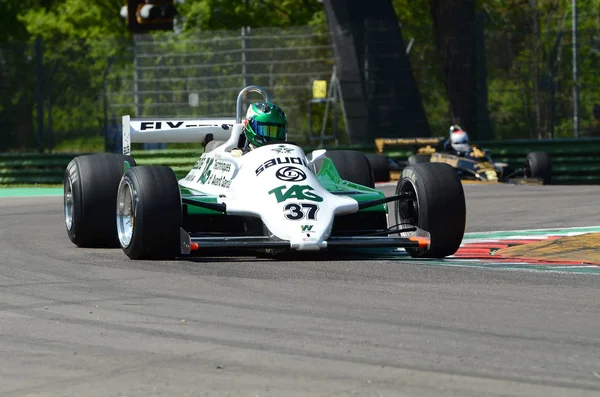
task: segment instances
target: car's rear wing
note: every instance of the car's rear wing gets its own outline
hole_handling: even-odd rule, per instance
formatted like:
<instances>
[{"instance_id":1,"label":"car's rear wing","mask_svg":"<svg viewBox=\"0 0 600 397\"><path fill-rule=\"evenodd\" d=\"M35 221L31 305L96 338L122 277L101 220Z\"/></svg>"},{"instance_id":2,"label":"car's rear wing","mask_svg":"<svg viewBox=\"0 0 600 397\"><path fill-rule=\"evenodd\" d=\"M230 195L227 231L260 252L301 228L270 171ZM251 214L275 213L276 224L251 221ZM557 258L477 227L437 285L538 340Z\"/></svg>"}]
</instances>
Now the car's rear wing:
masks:
<instances>
[{"instance_id":1,"label":"car's rear wing","mask_svg":"<svg viewBox=\"0 0 600 397\"><path fill-rule=\"evenodd\" d=\"M203 142L208 134L213 134L213 139L226 141L232 136L232 129L236 120L232 118L196 119L175 118L155 119L136 118L132 119L127 115L122 118L123 128L123 154L131 155L131 143L170 143L181 142L186 143L199 142Z\"/></svg>"},{"instance_id":2,"label":"car's rear wing","mask_svg":"<svg viewBox=\"0 0 600 397\"><path fill-rule=\"evenodd\" d=\"M375 138L375 145L378 153L383 153L386 147L394 147L411 148L415 153L422 152L433 152L436 148L440 148L445 140L445 138L439 137L426 137L422 138Z\"/></svg>"},{"instance_id":3,"label":"car's rear wing","mask_svg":"<svg viewBox=\"0 0 600 397\"><path fill-rule=\"evenodd\" d=\"M243 100L247 93L252 92L261 94L266 102L271 101L268 93L262 88L258 86L248 86L241 90L238 95L236 105L236 118L189 119L181 118L154 118L150 119L138 118L133 119L128 115L122 117L122 134L123 154L131 155L131 143L181 143L204 142L207 135L212 134L212 139L226 141L221 150L235 146L241 133L242 111Z\"/></svg>"}]
</instances>

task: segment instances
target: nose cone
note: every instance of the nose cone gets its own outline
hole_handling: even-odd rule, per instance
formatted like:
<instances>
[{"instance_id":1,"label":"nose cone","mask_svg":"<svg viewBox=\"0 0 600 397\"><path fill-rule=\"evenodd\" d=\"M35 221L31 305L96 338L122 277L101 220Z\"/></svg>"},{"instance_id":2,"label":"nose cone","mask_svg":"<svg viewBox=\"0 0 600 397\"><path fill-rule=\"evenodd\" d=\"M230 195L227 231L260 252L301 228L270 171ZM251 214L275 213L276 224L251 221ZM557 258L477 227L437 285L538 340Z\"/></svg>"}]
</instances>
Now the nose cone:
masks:
<instances>
[{"instance_id":1,"label":"nose cone","mask_svg":"<svg viewBox=\"0 0 600 397\"><path fill-rule=\"evenodd\" d=\"M278 145L267 145L254 150L244 156L244 163L234 183L235 199L228 203L228 209L259 216L274 238L290 242L292 248L300 250L316 250L326 247L325 239L329 238L335 214L357 211L357 202L349 197L333 195L321 185L303 151L295 145L282 144Z\"/></svg>"}]
</instances>

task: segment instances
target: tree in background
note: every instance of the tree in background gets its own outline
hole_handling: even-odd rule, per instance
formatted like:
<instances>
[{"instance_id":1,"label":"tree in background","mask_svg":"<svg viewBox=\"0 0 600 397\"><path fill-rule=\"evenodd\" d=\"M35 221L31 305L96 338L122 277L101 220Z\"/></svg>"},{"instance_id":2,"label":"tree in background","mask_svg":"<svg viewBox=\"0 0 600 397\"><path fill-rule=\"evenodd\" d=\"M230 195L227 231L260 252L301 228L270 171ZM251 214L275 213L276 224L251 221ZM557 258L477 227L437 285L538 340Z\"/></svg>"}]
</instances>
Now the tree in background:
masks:
<instances>
[{"instance_id":1,"label":"tree in background","mask_svg":"<svg viewBox=\"0 0 600 397\"><path fill-rule=\"evenodd\" d=\"M99 0L92 2L85 0L5 0L0 3L0 42L0 86L12 95L0 99L1 129L12 133L0 136L0 150L15 147L32 147L35 143L35 58L32 44L37 37L43 42L44 68L45 129L49 128L49 122L62 140L86 135L98 135L103 120L102 97L103 75L110 61L114 61L113 70L131 75L131 57L132 37L119 13L124 0ZM178 35L182 42L200 30L235 29L245 26L274 26L283 27L309 24L322 8L318 0L244 1L232 7L230 0L188 0L178 6L182 28ZM186 45L173 39L174 45ZM319 24L318 15L314 24ZM49 98L53 102L49 108Z\"/></svg>"},{"instance_id":2,"label":"tree in background","mask_svg":"<svg viewBox=\"0 0 600 397\"><path fill-rule=\"evenodd\" d=\"M496 138L532 138L573 137L573 112L572 79L571 0L508 0L504 1L482 1L481 7L487 14L486 29L488 80L490 91L490 112L495 124ZM600 3L595 0L579 0L579 60L581 97L579 118L583 135L590 132L593 121L592 112L594 103L598 103L600 92L599 87L600 73L597 67L599 61L598 30L600 23Z\"/></svg>"},{"instance_id":3,"label":"tree in background","mask_svg":"<svg viewBox=\"0 0 600 397\"><path fill-rule=\"evenodd\" d=\"M512 0L500 1L490 0L464 1L416 0L412 1L394 0L395 8L407 37L416 39L410 53L413 69L420 86L425 107L433 130L440 131L442 126L455 121L463 123L460 108L465 108L465 103L457 99L458 103L450 105L452 96L458 89L445 92L448 85L473 85L470 75L459 77L461 70L471 69L468 53L462 54L463 61L453 62L449 56L457 56L457 49L447 45L461 36L468 36L473 12L484 14L485 40L485 57L488 91L488 108L496 139L573 137L572 115L573 111L572 81L571 0ZM594 105L600 106L600 72L598 68L600 52L600 3L596 0L579 0L579 50L580 122L582 135L591 135L598 129L593 113ZM470 8L462 10L467 17L454 17L451 10L466 6ZM433 25L433 17L447 26L442 31ZM472 51L472 44L466 43L466 52ZM432 127L444 119L439 128ZM449 70L454 77L446 77ZM435 42L443 44L444 48L437 46Z\"/></svg>"},{"instance_id":4,"label":"tree in background","mask_svg":"<svg viewBox=\"0 0 600 397\"><path fill-rule=\"evenodd\" d=\"M32 53L27 44L29 35L24 24L18 18L18 14L40 2L29 0L21 1L0 1L0 92L11 94L0 96L0 142L0 150L5 150L12 147L23 147L33 144L33 136L29 133L34 129L32 115L34 100L33 92L30 88L35 80L31 58Z\"/></svg>"},{"instance_id":5,"label":"tree in background","mask_svg":"<svg viewBox=\"0 0 600 397\"><path fill-rule=\"evenodd\" d=\"M487 78L489 89L489 109L496 138L572 137L571 0L472 0L466 2L431 0L392 0L410 50L410 59L432 130L435 135L447 134L447 125L454 121L462 121L470 103L449 99L448 84L471 85L469 74L448 81L445 71L453 63L449 63L450 47L443 55L436 44L435 31L439 37L458 34L434 29L431 5L447 7L453 2L462 8L467 3L485 14ZM7 94L0 97L0 150L15 147L33 147L35 143L35 59L32 42L39 36L44 42L44 85L47 114L49 88L52 88L52 128L66 137L85 133L98 135L101 107L102 77L109 58L114 57L113 70L131 76L131 36L119 14L124 0L2 0L0 4L0 89ZM235 7L228 0L187 0L178 7L181 16L176 35L171 34L174 45L181 45L197 32L215 29L238 29L243 26L260 27L272 26L281 27L310 24L323 31L326 26L322 4L317 0L287 0L239 1ZM582 134L591 134L597 126L594 116L600 106L600 45L600 3L596 0L579 0L580 123ZM464 23L444 14L443 22L452 30ZM462 54L466 60L471 50Z\"/></svg>"},{"instance_id":6,"label":"tree in background","mask_svg":"<svg viewBox=\"0 0 600 397\"><path fill-rule=\"evenodd\" d=\"M178 11L183 17L183 31L234 29L249 26L253 28L266 27L285 27L305 25L311 23L317 24L324 22L324 13L322 4L317 0L269 0L253 1L245 0L234 2L227 0L187 0L183 3L178 5Z\"/></svg>"}]
</instances>

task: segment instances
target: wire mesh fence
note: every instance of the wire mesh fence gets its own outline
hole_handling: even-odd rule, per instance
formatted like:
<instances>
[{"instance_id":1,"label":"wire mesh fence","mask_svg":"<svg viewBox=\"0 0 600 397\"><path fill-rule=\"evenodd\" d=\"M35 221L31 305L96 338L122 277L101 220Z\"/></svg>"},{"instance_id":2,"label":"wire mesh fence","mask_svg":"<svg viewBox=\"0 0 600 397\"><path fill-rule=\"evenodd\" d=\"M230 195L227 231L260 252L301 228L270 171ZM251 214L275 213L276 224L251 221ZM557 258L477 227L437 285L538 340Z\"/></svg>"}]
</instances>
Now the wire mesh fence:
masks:
<instances>
[{"instance_id":1,"label":"wire mesh fence","mask_svg":"<svg viewBox=\"0 0 600 397\"><path fill-rule=\"evenodd\" d=\"M271 96L272 100L284 108L289 118L289 134L292 139L300 139L307 130L307 104L312 95L312 81L317 80L329 80L333 70L332 53L327 34L319 34L306 27L285 30L264 28L255 30L244 28L238 31L205 32L183 41L174 35L136 37L128 57L132 60L129 67L111 72L108 79L110 109L113 114L129 113L134 116L191 117L213 117L234 116L237 95L242 88L249 85L263 86ZM257 96L250 96L248 100L258 100Z\"/></svg>"}]
</instances>

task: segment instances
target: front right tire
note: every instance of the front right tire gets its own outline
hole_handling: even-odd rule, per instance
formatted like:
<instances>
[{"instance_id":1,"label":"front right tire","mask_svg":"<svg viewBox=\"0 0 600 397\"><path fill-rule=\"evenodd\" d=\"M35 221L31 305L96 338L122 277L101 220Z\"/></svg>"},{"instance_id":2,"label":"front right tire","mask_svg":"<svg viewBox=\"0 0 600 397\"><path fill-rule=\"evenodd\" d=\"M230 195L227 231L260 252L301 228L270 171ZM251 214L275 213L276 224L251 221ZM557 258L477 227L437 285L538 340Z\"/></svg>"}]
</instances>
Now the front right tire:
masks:
<instances>
[{"instance_id":1,"label":"front right tire","mask_svg":"<svg viewBox=\"0 0 600 397\"><path fill-rule=\"evenodd\" d=\"M430 234L430 246L427 248L407 249L408 253L414 257L425 258L442 258L454 254L460 247L466 227L466 204L463 186L454 168L444 163L422 163L409 166L404 169L397 184L396 193L412 196L413 200L403 201L396 204L395 213L397 224L412 225L424 230ZM400 233L406 237L410 237L411 233Z\"/></svg>"}]
</instances>

